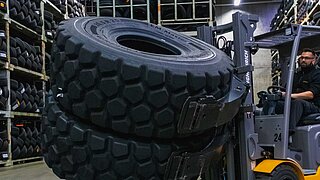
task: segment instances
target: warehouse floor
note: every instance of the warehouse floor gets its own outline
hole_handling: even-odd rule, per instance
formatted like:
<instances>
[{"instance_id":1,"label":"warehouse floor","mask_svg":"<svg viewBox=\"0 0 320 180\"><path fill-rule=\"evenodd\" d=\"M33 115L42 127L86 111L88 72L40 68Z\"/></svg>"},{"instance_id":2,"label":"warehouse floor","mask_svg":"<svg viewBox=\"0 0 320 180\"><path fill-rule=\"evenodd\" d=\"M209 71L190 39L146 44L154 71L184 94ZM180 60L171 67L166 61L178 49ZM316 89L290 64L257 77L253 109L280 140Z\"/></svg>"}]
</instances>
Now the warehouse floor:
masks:
<instances>
[{"instance_id":1,"label":"warehouse floor","mask_svg":"<svg viewBox=\"0 0 320 180\"><path fill-rule=\"evenodd\" d=\"M38 161L36 162L23 164L19 165L15 165L10 167L0 167L0 179L7 180L56 180L60 179L58 177L54 175L50 168L48 168L44 161Z\"/></svg>"}]
</instances>

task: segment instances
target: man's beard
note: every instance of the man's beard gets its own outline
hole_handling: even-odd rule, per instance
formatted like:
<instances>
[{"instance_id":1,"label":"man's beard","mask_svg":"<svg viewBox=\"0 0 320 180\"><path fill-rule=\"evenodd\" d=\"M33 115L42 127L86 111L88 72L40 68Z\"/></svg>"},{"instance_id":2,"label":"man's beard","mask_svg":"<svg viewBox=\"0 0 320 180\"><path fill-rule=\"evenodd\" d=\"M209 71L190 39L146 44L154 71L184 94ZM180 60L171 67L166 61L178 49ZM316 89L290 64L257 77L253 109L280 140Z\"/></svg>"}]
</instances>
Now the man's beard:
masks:
<instances>
[{"instance_id":1,"label":"man's beard","mask_svg":"<svg viewBox=\"0 0 320 180\"><path fill-rule=\"evenodd\" d=\"M304 63L299 63L299 65L301 69L301 70L306 71L311 69L315 66L311 63L310 64Z\"/></svg>"}]
</instances>

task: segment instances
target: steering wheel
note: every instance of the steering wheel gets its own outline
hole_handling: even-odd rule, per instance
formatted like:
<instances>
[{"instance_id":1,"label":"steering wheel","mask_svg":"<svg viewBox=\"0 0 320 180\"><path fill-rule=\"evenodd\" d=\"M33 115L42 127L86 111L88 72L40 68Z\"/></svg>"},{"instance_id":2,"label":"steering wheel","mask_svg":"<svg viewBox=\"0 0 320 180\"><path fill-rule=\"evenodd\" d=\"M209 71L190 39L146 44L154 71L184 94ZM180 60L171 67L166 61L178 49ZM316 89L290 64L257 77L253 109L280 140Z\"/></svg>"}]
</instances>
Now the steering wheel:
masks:
<instances>
[{"instance_id":1,"label":"steering wheel","mask_svg":"<svg viewBox=\"0 0 320 180\"><path fill-rule=\"evenodd\" d=\"M281 86L271 85L273 86L269 86L267 89L267 91L270 95L271 94L276 91L278 90L285 91L287 90L283 87Z\"/></svg>"}]
</instances>

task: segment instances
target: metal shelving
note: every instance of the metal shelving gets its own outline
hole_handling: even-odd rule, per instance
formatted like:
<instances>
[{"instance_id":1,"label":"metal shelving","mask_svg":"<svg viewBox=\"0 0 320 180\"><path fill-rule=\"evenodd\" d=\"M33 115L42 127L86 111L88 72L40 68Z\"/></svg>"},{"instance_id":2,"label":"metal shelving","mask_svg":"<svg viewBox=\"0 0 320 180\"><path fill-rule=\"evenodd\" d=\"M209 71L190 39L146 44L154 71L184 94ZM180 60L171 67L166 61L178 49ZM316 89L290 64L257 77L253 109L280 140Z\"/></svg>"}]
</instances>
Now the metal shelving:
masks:
<instances>
[{"instance_id":1,"label":"metal shelving","mask_svg":"<svg viewBox=\"0 0 320 180\"><path fill-rule=\"evenodd\" d=\"M33 117L41 117L41 113L33 113L21 112L11 111L11 117L14 118L14 116L18 116Z\"/></svg>"},{"instance_id":2,"label":"metal shelving","mask_svg":"<svg viewBox=\"0 0 320 180\"><path fill-rule=\"evenodd\" d=\"M46 10L50 11L54 16L60 19L65 19L67 18L66 14L63 14L59 8L54 5L51 1L47 0L43 0L45 6L44 6Z\"/></svg>"},{"instance_id":3,"label":"metal shelving","mask_svg":"<svg viewBox=\"0 0 320 180\"><path fill-rule=\"evenodd\" d=\"M213 10L214 12L213 5L214 5L212 1L213 0L203 1L199 1L199 2L192 0L188 2L182 1L184 2L179 2L176 0L172 3L162 3L161 0L158 0L158 7L160 7L160 12L158 9L158 24L163 26L170 25L180 25L201 24L206 24L210 26L213 26L214 21ZM162 16L163 12L162 9L167 8L165 7L170 7L174 9L174 14L172 18L164 19ZM198 6L205 6L207 11L208 11L208 15L204 17L197 17L198 10L197 9ZM186 15L190 17L179 17L179 7L187 7L188 11L192 13Z\"/></svg>"},{"instance_id":4,"label":"metal shelving","mask_svg":"<svg viewBox=\"0 0 320 180\"><path fill-rule=\"evenodd\" d=\"M37 160L41 160L44 158L40 156L36 157L24 158L22 159L12 160L12 163L20 162L27 161ZM6 164L6 162L1 161L3 162L1 162L0 160L0 165Z\"/></svg>"},{"instance_id":5,"label":"metal shelving","mask_svg":"<svg viewBox=\"0 0 320 180\"><path fill-rule=\"evenodd\" d=\"M0 115L2 115L2 117L7 117L14 118L15 116L28 117L41 117L41 113L31 113L25 112L9 111L1 111L0 109Z\"/></svg>"},{"instance_id":6,"label":"metal shelving","mask_svg":"<svg viewBox=\"0 0 320 180\"><path fill-rule=\"evenodd\" d=\"M47 0L43 0L43 3L44 1L45 5L49 5L47 6L48 10L52 10L52 9L54 10L49 12L52 12L54 14L58 13L56 14L63 16L65 15L61 12L61 10L56 7L51 1Z\"/></svg>"},{"instance_id":7,"label":"metal shelving","mask_svg":"<svg viewBox=\"0 0 320 180\"><path fill-rule=\"evenodd\" d=\"M143 3L140 1L128 0L126 4L120 4L120 2L116 0L109 1L97 0L96 4L97 8L97 16L102 16L123 17L142 20L147 22L156 24L162 26L168 27L175 30L183 32L189 35L196 35L196 27L202 25L206 25L213 26L215 23L215 16L214 1L212 0L194 1L196 0L186 0L182 1L178 0L167 1L159 0L150 1L148 0ZM135 12L135 8L140 8L139 12ZM136 3L140 2L141 4Z\"/></svg>"},{"instance_id":8,"label":"metal shelving","mask_svg":"<svg viewBox=\"0 0 320 180\"><path fill-rule=\"evenodd\" d=\"M29 81L38 81L42 82L42 89L45 94L45 84L49 79L45 71L45 52L46 42L52 43L52 41L47 39L44 32L44 22L41 30L39 33L14 19L10 18L8 0L7 1L7 13L0 12L0 20L5 28L6 39L7 49L6 56L7 56L5 61L0 61L0 65L2 73L7 79L7 86L10 87L10 80L13 74L16 76L22 76L29 79ZM26 68L11 64L10 62L11 58L10 51L10 38L13 33L11 32L13 31L20 36L25 36L26 41L30 41L35 42L39 44L41 49L41 60L43 66L41 72L36 72L32 70ZM2 121L6 121L7 126L8 140L8 159L5 161L0 161L0 164L4 164L6 166L12 166L16 162L27 161L32 160L41 159L41 157L32 157L20 159L12 160L11 137L11 127L16 118L20 117L24 117L34 119L35 121L39 121L41 116L41 112L20 112L11 110L11 102L10 92L7 99L6 110L0 110L0 118ZM45 9L53 13L54 17L60 20L66 19L68 17L67 14L63 14L59 9L48 0L42 0L40 3L40 8L42 16L41 21L44 21L44 11ZM43 98L44 101L44 95Z\"/></svg>"},{"instance_id":9,"label":"metal shelving","mask_svg":"<svg viewBox=\"0 0 320 180\"><path fill-rule=\"evenodd\" d=\"M313 16L317 9L319 12L320 5L320 1L319 1L312 7L311 11L306 13L306 17L304 19L301 23L302 25L307 24L308 24L308 20L309 22L312 16Z\"/></svg>"},{"instance_id":10,"label":"metal shelving","mask_svg":"<svg viewBox=\"0 0 320 180\"><path fill-rule=\"evenodd\" d=\"M24 75L31 77L35 77L40 79L44 79L44 77L45 75L41 73L30 70L22 67L16 66L12 64L10 64L9 67L10 70L18 72L23 74Z\"/></svg>"},{"instance_id":11,"label":"metal shelving","mask_svg":"<svg viewBox=\"0 0 320 180\"><path fill-rule=\"evenodd\" d=\"M317 20L317 22L313 19L315 14L320 12L320 1L311 1L297 0L293 0L291 1L283 1L283 3L279 8L277 13L272 21L271 26L270 26L272 31L281 29L287 26L292 23L296 24L309 25L313 25L320 26L320 20ZM273 85L280 85L279 82L280 84L281 71L277 70L278 69L273 69L272 71L272 75ZM279 61L280 57L279 57L278 53L274 53L272 57L272 62L275 66ZM285 6L286 2L290 4L290 6L286 5ZM282 19L277 18L282 16ZM278 68L278 65L273 67ZM310 45L310 47L314 47L312 46Z\"/></svg>"},{"instance_id":12,"label":"metal shelving","mask_svg":"<svg viewBox=\"0 0 320 180\"><path fill-rule=\"evenodd\" d=\"M150 1L146 1L146 3L139 3L135 4L133 0L129 0L126 4L120 4L116 3L116 0L112 0L112 4L104 5L100 5L100 0L97 0L97 16L100 16L101 14L101 10L104 9L111 10L112 16L115 17L124 17L124 16L128 18L135 19L135 12L134 14L135 8L142 8L146 10L145 17L141 17L138 19L142 20L145 20L146 22L150 22L152 21L151 16L151 12ZM124 12L120 13L120 10Z\"/></svg>"},{"instance_id":13,"label":"metal shelving","mask_svg":"<svg viewBox=\"0 0 320 180\"><path fill-rule=\"evenodd\" d=\"M29 28L15 20L10 18L7 18L7 20L9 23L11 28L12 28L24 34L33 39L37 40L41 40L41 35L39 34L35 31Z\"/></svg>"}]
</instances>

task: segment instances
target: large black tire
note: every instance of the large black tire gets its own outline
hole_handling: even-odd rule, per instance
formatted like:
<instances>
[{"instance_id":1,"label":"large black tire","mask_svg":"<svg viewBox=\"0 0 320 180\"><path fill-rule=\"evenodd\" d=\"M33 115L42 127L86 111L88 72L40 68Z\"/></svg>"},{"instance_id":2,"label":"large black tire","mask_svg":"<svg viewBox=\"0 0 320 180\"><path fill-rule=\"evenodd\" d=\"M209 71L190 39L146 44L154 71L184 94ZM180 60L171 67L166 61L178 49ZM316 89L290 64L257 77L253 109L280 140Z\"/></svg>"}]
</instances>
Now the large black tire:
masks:
<instances>
[{"instance_id":1,"label":"large black tire","mask_svg":"<svg viewBox=\"0 0 320 180\"><path fill-rule=\"evenodd\" d=\"M117 132L133 134L146 137L170 138L178 136L176 128L182 107L188 96L211 94L218 99L229 91L232 69L232 61L224 53L201 41L165 28L135 20L118 18L85 18L72 19L63 23L58 28L56 41L53 48L52 59L53 63L51 72L54 96L62 106L64 110L96 125L103 128L110 128ZM57 93L64 95L57 98Z\"/></svg>"},{"instance_id":2,"label":"large black tire","mask_svg":"<svg viewBox=\"0 0 320 180\"><path fill-rule=\"evenodd\" d=\"M47 118L45 115L42 121L42 147L43 155L47 164L58 177L69 179L86 179L84 180L99 179L109 180L116 179L163 179L168 159L173 152L180 152L191 151L196 152L203 148L210 140L211 135L201 136L179 140L163 140L159 142L146 138L137 140L129 136L123 136L111 134L80 122L76 117L61 111L55 102L51 101L46 107L48 110Z\"/></svg>"},{"instance_id":3,"label":"large black tire","mask_svg":"<svg viewBox=\"0 0 320 180\"><path fill-rule=\"evenodd\" d=\"M256 179L259 180L299 180L298 172L292 167L288 165L280 165L274 169L271 174L267 174L261 173L256 174Z\"/></svg>"}]
</instances>

